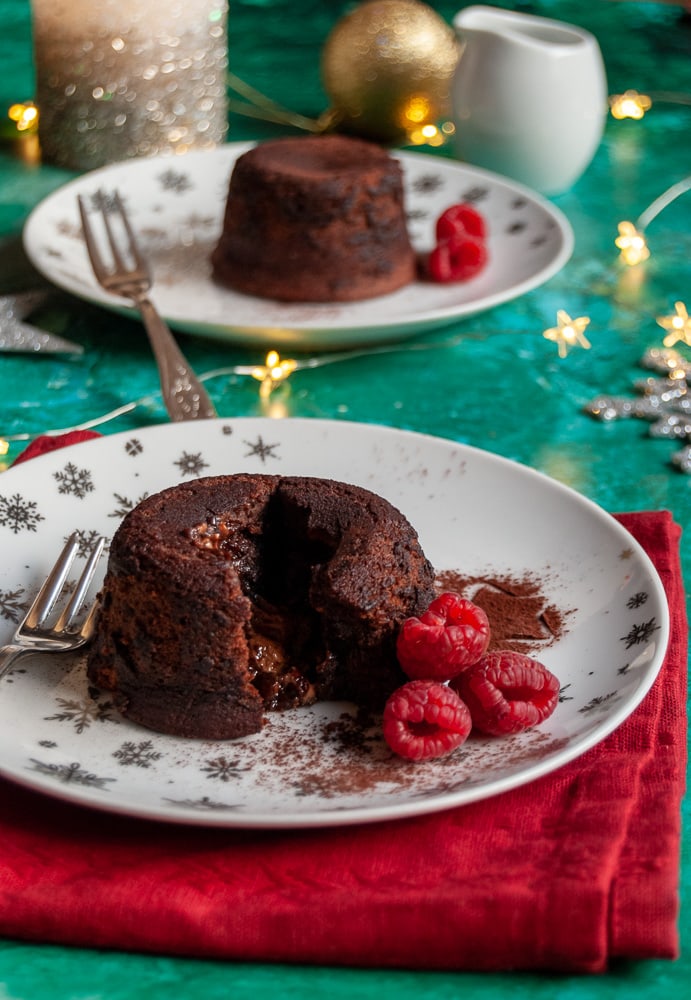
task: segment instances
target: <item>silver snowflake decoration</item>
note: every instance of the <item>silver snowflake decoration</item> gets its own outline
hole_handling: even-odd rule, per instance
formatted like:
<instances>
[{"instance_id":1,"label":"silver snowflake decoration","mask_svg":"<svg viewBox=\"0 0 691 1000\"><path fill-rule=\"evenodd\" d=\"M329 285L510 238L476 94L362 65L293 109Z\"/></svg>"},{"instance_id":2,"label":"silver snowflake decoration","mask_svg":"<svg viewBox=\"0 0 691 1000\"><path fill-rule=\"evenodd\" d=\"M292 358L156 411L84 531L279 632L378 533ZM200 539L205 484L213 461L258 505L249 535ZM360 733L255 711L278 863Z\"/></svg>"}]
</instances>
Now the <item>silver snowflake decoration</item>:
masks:
<instances>
[{"instance_id":1,"label":"silver snowflake decoration","mask_svg":"<svg viewBox=\"0 0 691 1000\"><path fill-rule=\"evenodd\" d=\"M584 408L587 413L603 422L633 417L649 422L649 436L656 438L663 438L684 444L682 450L672 453L671 462L683 472L691 473L691 365L677 351L666 348L650 348L641 359L642 367L655 371L657 376L636 380L633 387L638 396L598 395L589 401Z\"/></svg>"},{"instance_id":2,"label":"silver snowflake decoration","mask_svg":"<svg viewBox=\"0 0 691 1000\"><path fill-rule=\"evenodd\" d=\"M83 353L82 346L50 333L24 321L47 300L48 294L41 291L33 291L14 295L0 296L0 350L21 353L56 353L79 354Z\"/></svg>"}]
</instances>

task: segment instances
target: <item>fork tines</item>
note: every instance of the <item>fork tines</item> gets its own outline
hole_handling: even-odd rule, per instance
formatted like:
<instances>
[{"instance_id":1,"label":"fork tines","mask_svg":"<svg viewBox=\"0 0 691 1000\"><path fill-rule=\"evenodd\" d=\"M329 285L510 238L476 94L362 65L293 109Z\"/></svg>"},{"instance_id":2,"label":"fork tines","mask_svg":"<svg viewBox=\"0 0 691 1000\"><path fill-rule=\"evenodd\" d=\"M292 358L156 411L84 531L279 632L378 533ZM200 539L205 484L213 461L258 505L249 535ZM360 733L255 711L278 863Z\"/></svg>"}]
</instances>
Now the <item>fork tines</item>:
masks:
<instances>
[{"instance_id":1,"label":"fork tines","mask_svg":"<svg viewBox=\"0 0 691 1000\"><path fill-rule=\"evenodd\" d=\"M117 190L108 193L100 189L90 198L94 211L90 213L84 195L78 194L78 202L84 238L94 271L99 280L117 271L122 272L135 269L140 273L141 280L150 278L147 262L140 250L121 197ZM112 267L107 264L102 254L99 241L96 237L92 216L101 216L106 245L109 249L112 260ZM115 225L122 231L116 234Z\"/></svg>"},{"instance_id":2,"label":"fork tines","mask_svg":"<svg viewBox=\"0 0 691 1000\"><path fill-rule=\"evenodd\" d=\"M38 593L24 621L24 626L29 629L36 629L41 627L51 613L64 589L71 567L79 548L79 535L75 531L69 538L53 568ZM53 628L57 631L67 630L79 612L98 565L106 539L101 536L92 551L69 601Z\"/></svg>"}]
</instances>

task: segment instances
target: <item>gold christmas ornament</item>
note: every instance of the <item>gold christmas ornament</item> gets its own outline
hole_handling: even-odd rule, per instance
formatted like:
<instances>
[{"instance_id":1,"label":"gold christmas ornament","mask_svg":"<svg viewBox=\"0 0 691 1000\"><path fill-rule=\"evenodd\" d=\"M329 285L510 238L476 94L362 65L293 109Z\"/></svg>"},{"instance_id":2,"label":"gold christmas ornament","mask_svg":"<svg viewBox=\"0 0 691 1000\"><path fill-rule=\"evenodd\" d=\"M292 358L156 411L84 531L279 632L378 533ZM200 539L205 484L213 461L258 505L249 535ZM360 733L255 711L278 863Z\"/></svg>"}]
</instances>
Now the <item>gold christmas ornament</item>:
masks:
<instances>
[{"instance_id":1,"label":"gold christmas ornament","mask_svg":"<svg viewBox=\"0 0 691 1000\"><path fill-rule=\"evenodd\" d=\"M451 80L458 60L459 48L454 31L433 9L417 0L366 0L338 22L329 35L322 52L321 67L323 84L331 102L331 108L327 115L330 127L381 142L400 142L441 120L449 111Z\"/></svg>"}]
</instances>

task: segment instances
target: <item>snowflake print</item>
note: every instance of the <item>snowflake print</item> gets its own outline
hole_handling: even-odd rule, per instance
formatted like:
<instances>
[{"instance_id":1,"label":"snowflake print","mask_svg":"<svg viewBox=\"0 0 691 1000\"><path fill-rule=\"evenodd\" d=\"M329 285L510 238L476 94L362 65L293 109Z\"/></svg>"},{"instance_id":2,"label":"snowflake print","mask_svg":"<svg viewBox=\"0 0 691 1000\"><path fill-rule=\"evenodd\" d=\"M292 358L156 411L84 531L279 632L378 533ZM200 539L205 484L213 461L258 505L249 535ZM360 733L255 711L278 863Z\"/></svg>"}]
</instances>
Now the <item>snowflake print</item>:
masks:
<instances>
[{"instance_id":1,"label":"snowflake print","mask_svg":"<svg viewBox=\"0 0 691 1000\"><path fill-rule=\"evenodd\" d=\"M95 530L87 531L79 530L76 532L78 541L77 555L80 558L88 558L91 554L101 536L99 532ZM65 542L68 542L68 537L65 537Z\"/></svg>"},{"instance_id":2,"label":"snowflake print","mask_svg":"<svg viewBox=\"0 0 691 1000\"><path fill-rule=\"evenodd\" d=\"M68 462L62 471L54 473L53 476L60 484L58 490L59 494L74 494L78 499L83 499L87 493L93 492L94 487L89 470L85 469L78 469L74 463Z\"/></svg>"},{"instance_id":3,"label":"snowflake print","mask_svg":"<svg viewBox=\"0 0 691 1000\"><path fill-rule=\"evenodd\" d=\"M560 688L558 701L562 703L566 701L573 700L573 696L566 694L567 690L571 687L571 683L567 683Z\"/></svg>"},{"instance_id":4,"label":"snowflake print","mask_svg":"<svg viewBox=\"0 0 691 1000\"><path fill-rule=\"evenodd\" d=\"M56 223L55 230L61 236L81 238L81 229L79 229L72 223L65 219L61 219ZM49 255L58 258L63 256L62 252L53 247L48 249Z\"/></svg>"},{"instance_id":5,"label":"snowflake print","mask_svg":"<svg viewBox=\"0 0 691 1000\"><path fill-rule=\"evenodd\" d=\"M416 222L424 220L428 218L430 213L422 208L411 210L406 213L406 217L409 223L413 224Z\"/></svg>"},{"instance_id":6,"label":"snowflake print","mask_svg":"<svg viewBox=\"0 0 691 1000\"><path fill-rule=\"evenodd\" d=\"M89 197L92 210L98 211L99 210L108 213L112 213L118 210L117 200L115 192L110 192L99 189Z\"/></svg>"},{"instance_id":7,"label":"snowflake print","mask_svg":"<svg viewBox=\"0 0 691 1000\"><path fill-rule=\"evenodd\" d=\"M606 708L609 702L619 694L616 690L605 695L593 697L586 705L579 709L580 713L584 714L601 709Z\"/></svg>"},{"instance_id":8,"label":"snowflake print","mask_svg":"<svg viewBox=\"0 0 691 1000\"><path fill-rule=\"evenodd\" d=\"M45 739L38 741L38 745L44 748L49 749L53 749L57 747L57 743L52 740Z\"/></svg>"},{"instance_id":9,"label":"snowflake print","mask_svg":"<svg viewBox=\"0 0 691 1000\"><path fill-rule=\"evenodd\" d=\"M203 460L200 453L191 454L187 452L183 452L182 456L177 460L173 464L178 466L182 475L186 475L199 476L204 468L208 468L208 464Z\"/></svg>"},{"instance_id":10,"label":"snowflake print","mask_svg":"<svg viewBox=\"0 0 691 1000\"><path fill-rule=\"evenodd\" d=\"M167 191L171 191L178 194L182 194L191 187L191 183L187 175L181 172L169 169L159 175L159 179L162 189Z\"/></svg>"},{"instance_id":11,"label":"snowflake print","mask_svg":"<svg viewBox=\"0 0 691 1000\"><path fill-rule=\"evenodd\" d=\"M627 635L619 638L626 644L627 650L633 646L648 642L659 628L653 617L649 621L634 625Z\"/></svg>"},{"instance_id":12,"label":"snowflake print","mask_svg":"<svg viewBox=\"0 0 691 1000\"><path fill-rule=\"evenodd\" d=\"M273 450L279 447L279 443L269 444L265 443L260 435L254 444L246 440L245 443L251 449L246 453L246 457L258 456L261 460L263 464L268 457L278 459L279 456L275 455Z\"/></svg>"},{"instance_id":13,"label":"snowflake print","mask_svg":"<svg viewBox=\"0 0 691 1000\"><path fill-rule=\"evenodd\" d=\"M122 518L147 497L148 493L141 495L138 500L132 500L120 494L114 493L113 495L118 505L115 510L108 514L109 517L113 517Z\"/></svg>"},{"instance_id":14,"label":"snowflake print","mask_svg":"<svg viewBox=\"0 0 691 1000\"><path fill-rule=\"evenodd\" d=\"M36 503L25 499L17 493L10 497L0 495L0 526L8 527L15 535L23 530L35 532L37 524L46 518L38 512Z\"/></svg>"},{"instance_id":15,"label":"snowflake print","mask_svg":"<svg viewBox=\"0 0 691 1000\"><path fill-rule=\"evenodd\" d=\"M112 778L105 778L84 770L78 762L60 765L43 762L31 758L32 769L42 774L53 777L64 784L77 784L95 788L104 789L107 783L116 780Z\"/></svg>"},{"instance_id":16,"label":"snowflake print","mask_svg":"<svg viewBox=\"0 0 691 1000\"><path fill-rule=\"evenodd\" d=\"M295 796L299 798L303 797L318 796L328 798L333 794L330 783L324 775L318 775L307 773L302 776L300 780L290 783L290 787L294 790Z\"/></svg>"},{"instance_id":17,"label":"snowflake print","mask_svg":"<svg viewBox=\"0 0 691 1000\"><path fill-rule=\"evenodd\" d=\"M76 733L80 734L90 727L93 722L119 721L113 717L114 707L113 703L109 701L99 703L89 699L88 701L57 698L57 704L62 709L51 716L44 717L44 721L72 722Z\"/></svg>"},{"instance_id":18,"label":"snowflake print","mask_svg":"<svg viewBox=\"0 0 691 1000\"><path fill-rule=\"evenodd\" d=\"M193 232L196 230L203 230L216 226L217 221L215 217L209 216L203 216L196 212L192 212L182 220L185 228L189 232Z\"/></svg>"},{"instance_id":19,"label":"snowflake print","mask_svg":"<svg viewBox=\"0 0 691 1000\"><path fill-rule=\"evenodd\" d=\"M641 607L648 601L648 594L644 592L639 592L631 596L626 603L626 607L630 609L636 609Z\"/></svg>"},{"instance_id":20,"label":"snowflake print","mask_svg":"<svg viewBox=\"0 0 691 1000\"><path fill-rule=\"evenodd\" d=\"M170 798L164 798L164 801L176 806L204 811L216 811L233 810L240 807L234 804L229 804L213 800L207 796L203 796L198 799L186 799L178 800Z\"/></svg>"},{"instance_id":21,"label":"snowflake print","mask_svg":"<svg viewBox=\"0 0 691 1000\"><path fill-rule=\"evenodd\" d=\"M222 430L222 434L225 436L229 436L233 434L233 430L231 426L229 425L223 425Z\"/></svg>"},{"instance_id":22,"label":"snowflake print","mask_svg":"<svg viewBox=\"0 0 691 1000\"><path fill-rule=\"evenodd\" d=\"M461 200L473 204L471 203L482 201L488 197L488 191L485 187L477 186L467 190L467 191L462 194Z\"/></svg>"},{"instance_id":23,"label":"snowflake print","mask_svg":"<svg viewBox=\"0 0 691 1000\"><path fill-rule=\"evenodd\" d=\"M152 762L158 761L163 755L159 752L154 750L152 741L148 740L137 743L126 741L119 749L111 755L118 760L122 766L129 766L133 765L142 768L149 768Z\"/></svg>"},{"instance_id":24,"label":"snowflake print","mask_svg":"<svg viewBox=\"0 0 691 1000\"><path fill-rule=\"evenodd\" d=\"M414 180L412 186L413 190L421 194L433 193L440 189L443 185L443 180L439 175L433 174L427 174L419 177Z\"/></svg>"},{"instance_id":25,"label":"snowflake print","mask_svg":"<svg viewBox=\"0 0 691 1000\"><path fill-rule=\"evenodd\" d=\"M125 450L127 454L131 456L135 456L143 452L143 446L139 440L134 438L127 441L125 445Z\"/></svg>"},{"instance_id":26,"label":"snowflake print","mask_svg":"<svg viewBox=\"0 0 691 1000\"><path fill-rule=\"evenodd\" d=\"M217 779L226 782L239 777L243 771L249 771L248 767L239 767L239 760L228 760L224 755L217 758L205 761L207 766L200 769L206 773L209 779Z\"/></svg>"},{"instance_id":27,"label":"snowflake print","mask_svg":"<svg viewBox=\"0 0 691 1000\"><path fill-rule=\"evenodd\" d=\"M19 587L15 590L0 591L0 617L12 622L17 623L22 619L29 605L28 600L21 600L26 591L23 587Z\"/></svg>"},{"instance_id":28,"label":"snowflake print","mask_svg":"<svg viewBox=\"0 0 691 1000\"><path fill-rule=\"evenodd\" d=\"M506 231L509 235L520 234L526 229L526 225L525 221L520 220L511 223L506 229Z\"/></svg>"}]
</instances>

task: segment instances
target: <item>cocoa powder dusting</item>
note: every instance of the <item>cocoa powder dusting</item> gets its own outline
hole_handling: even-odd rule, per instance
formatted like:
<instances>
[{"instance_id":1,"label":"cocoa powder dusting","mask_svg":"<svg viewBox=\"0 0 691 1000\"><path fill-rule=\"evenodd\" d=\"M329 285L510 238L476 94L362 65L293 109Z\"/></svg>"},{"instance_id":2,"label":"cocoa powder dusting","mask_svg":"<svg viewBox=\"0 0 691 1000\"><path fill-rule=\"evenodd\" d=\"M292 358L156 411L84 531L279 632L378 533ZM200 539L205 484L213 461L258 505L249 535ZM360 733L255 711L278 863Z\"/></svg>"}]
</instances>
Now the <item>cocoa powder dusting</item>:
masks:
<instances>
[{"instance_id":1,"label":"cocoa powder dusting","mask_svg":"<svg viewBox=\"0 0 691 1000\"><path fill-rule=\"evenodd\" d=\"M566 632L566 620L572 609L562 609L549 601L541 589L541 580L527 573L521 577L494 575L468 577L452 569L439 572L434 583L438 592L454 591L471 600L484 610L490 621L490 649L507 649L528 654L534 653L551 645Z\"/></svg>"}]
</instances>

